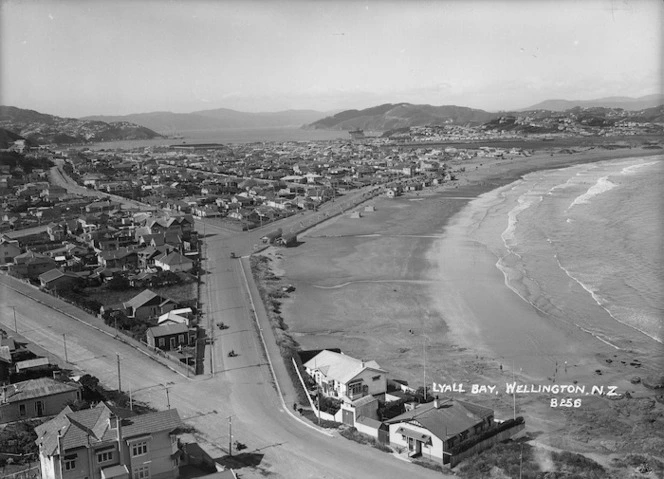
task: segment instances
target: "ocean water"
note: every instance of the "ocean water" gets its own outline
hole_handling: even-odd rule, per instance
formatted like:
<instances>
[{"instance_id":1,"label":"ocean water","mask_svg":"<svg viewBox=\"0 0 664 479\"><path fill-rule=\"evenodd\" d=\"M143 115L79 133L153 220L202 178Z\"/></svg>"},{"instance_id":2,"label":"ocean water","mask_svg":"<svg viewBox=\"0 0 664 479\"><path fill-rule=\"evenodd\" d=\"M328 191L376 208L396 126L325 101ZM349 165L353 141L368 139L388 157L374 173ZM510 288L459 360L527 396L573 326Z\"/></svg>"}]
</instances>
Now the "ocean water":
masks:
<instances>
[{"instance_id":1,"label":"ocean water","mask_svg":"<svg viewBox=\"0 0 664 479\"><path fill-rule=\"evenodd\" d=\"M104 148L134 148L148 146L158 146L188 143L210 143L233 144L243 144L259 142L296 142L323 141L343 139L351 140L347 131L331 130L309 130L296 127L272 127L270 128L230 128L215 130L194 130L181 133L182 138L161 138L150 140L134 140L97 143L91 148L95 149Z\"/></svg>"},{"instance_id":2,"label":"ocean water","mask_svg":"<svg viewBox=\"0 0 664 479\"><path fill-rule=\"evenodd\" d=\"M495 265L504 277L505 285L536 310L547 321L564 324L566 328L590 335L616 349L630 348L635 342L655 345L664 342L664 283L662 195L664 183L664 155L643 158L631 158L578 165L568 168L535 172L514 183L481 196L470 205L469 220L465 224L466 239L487 248L497 260Z\"/></svg>"}]
</instances>

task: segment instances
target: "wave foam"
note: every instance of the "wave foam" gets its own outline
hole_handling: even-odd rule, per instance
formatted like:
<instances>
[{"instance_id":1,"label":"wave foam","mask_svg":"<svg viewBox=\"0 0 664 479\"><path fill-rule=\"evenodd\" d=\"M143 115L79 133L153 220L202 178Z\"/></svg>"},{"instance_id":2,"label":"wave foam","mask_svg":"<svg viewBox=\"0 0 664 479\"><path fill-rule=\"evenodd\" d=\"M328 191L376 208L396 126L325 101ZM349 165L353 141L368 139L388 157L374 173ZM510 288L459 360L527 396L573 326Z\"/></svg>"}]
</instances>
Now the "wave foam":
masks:
<instances>
[{"instance_id":1,"label":"wave foam","mask_svg":"<svg viewBox=\"0 0 664 479\"><path fill-rule=\"evenodd\" d=\"M518 201L517 199L518 204L508 212L508 225L501 235L504 245L512 254L511 246L515 245L515 231L518 220L517 218L520 213L524 211L537 202L541 202L543 198L540 196L536 197L530 196L531 191L519 196Z\"/></svg>"},{"instance_id":2,"label":"wave foam","mask_svg":"<svg viewBox=\"0 0 664 479\"><path fill-rule=\"evenodd\" d=\"M621 174L628 174L636 172L636 170L649 166L659 164L662 162L658 161L654 161L652 162L644 163L633 165L626 167L621 170Z\"/></svg>"},{"instance_id":3,"label":"wave foam","mask_svg":"<svg viewBox=\"0 0 664 479\"><path fill-rule=\"evenodd\" d=\"M610 190L616 187L617 185L608 180L608 176L605 176L598 179L596 183L592 186L583 194L574 199L574 200L567 209L567 210L571 209L574 205L587 204L594 197Z\"/></svg>"},{"instance_id":4,"label":"wave foam","mask_svg":"<svg viewBox=\"0 0 664 479\"><path fill-rule=\"evenodd\" d=\"M589 286L585 284L562 265L557 255L555 255L556 260L561 270L565 272L566 275L582 287L585 291L589 293L598 306L600 306L612 319L645 335L658 342L662 343L661 339L629 322L620 319L614 315L610 309L606 306L606 301L602 298ZM591 334L606 343L619 349L617 346L598 336L598 334L594 333L579 326L582 330Z\"/></svg>"}]
</instances>

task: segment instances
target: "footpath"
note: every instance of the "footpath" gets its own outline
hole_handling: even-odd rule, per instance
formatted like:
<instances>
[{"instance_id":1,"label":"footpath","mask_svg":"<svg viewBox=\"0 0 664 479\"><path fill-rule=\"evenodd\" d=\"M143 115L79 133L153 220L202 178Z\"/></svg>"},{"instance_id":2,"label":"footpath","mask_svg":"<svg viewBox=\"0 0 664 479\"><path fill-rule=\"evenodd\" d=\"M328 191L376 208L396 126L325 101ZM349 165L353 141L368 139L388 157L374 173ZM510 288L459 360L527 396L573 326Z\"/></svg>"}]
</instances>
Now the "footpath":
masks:
<instances>
[{"instance_id":1,"label":"footpath","mask_svg":"<svg viewBox=\"0 0 664 479\"><path fill-rule=\"evenodd\" d=\"M79 322L86 324L111 338L126 344L183 377L187 377L185 369L179 367L167 358L157 355L142 343L133 339L105 324L101 318L96 317L69 303L39 290L39 288L3 273L0 277L0 282L10 289L37 302L46 306Z\"/></svg>"}]
</instances>

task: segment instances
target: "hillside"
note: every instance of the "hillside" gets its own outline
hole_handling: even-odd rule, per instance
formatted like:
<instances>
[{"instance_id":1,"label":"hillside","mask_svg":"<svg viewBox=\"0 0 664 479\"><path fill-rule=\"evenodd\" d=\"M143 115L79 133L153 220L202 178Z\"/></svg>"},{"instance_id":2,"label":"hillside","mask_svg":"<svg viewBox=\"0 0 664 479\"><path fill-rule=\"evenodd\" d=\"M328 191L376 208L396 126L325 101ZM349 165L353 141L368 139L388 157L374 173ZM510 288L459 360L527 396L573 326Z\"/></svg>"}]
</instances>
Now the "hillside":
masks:
<instances>
[{"instance_id":1,"label":"hillside","mask_svg":"<svg viewBox=\"0 0 664 479\"><path fill-rule=\"evenodd\" d=\"M324 117L325 113L312 110L291 110L279 112L249 113L222 108L220 109L205 110L188 113L156 112L132 114L121 116L92 116L83 118L83 120L89 120L110 122L123 121L131 122L165 134L179 133L198 130L215 130L229 128L255 128L301 126L312 122Z\"/></svg>"},{"instance_id":2,"label":"hillside","mask_svg":"<svg viewBox=\"0 0 664 479\"><path fill-rule=\"evenodd\" d=\"M567 100L557 99L547 100L526 108L517 111L549 110L550 111L565 111L576 107L587 108L620 108L632 111L637 111L664 105L664 95L660 94L655 94L637 98L625 97L610 97L592 100Z\"/></svg>"},{"instance_id":3,"label":"hillside","mask_svg":"<svg viewBox=\"0 0 664 479\"><path fill-rule=\"evenodd\" d=\"M372 131L385 131L414 126L422 126L452 124L474 126L485 123L500 116L496 113L490 113L482 110L450 105L441 106L417 105L405 103L387 104L361 110L347 110L312 123L307 127L314 129L330 129L347 130L360 129Z\"/></svg>"},{"instance_id":4,"label":"hillside","mask_svg":"<svg viewBox=\"0 0 664 479\"><path fill-rule=\"evenodd\" d=\"M17 134L3 128L0 128L0 149L6 149L13 144L16 140L24 140L24 138ZM30 142L27 143L30 145Z\"/></svg>"},{"instance_id":5,"label":"hillside","mask_svg":"<svg viewBox=\"0 0 664 479\"><path fill-rule=\"evenodd\" d=\"M65 144L123 140L139 140L155 138L161 136L150 129L125 121L109 123L101 121L89 121L70 118L65 118L10 106L0 106L0 127L25 138L35 144Z\"/></svg>"}]
</instances>

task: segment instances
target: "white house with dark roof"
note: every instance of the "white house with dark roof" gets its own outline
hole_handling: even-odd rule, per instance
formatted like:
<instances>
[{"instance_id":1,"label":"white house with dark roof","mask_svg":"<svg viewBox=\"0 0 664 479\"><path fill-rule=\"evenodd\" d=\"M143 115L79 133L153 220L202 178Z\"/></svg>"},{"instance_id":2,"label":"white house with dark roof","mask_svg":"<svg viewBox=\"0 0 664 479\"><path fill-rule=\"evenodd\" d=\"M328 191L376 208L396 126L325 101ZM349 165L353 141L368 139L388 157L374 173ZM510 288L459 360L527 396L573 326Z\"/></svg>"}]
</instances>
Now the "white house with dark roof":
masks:
<instances>
[{"instance_id":1,"label":"white house with dark roof","mask_svg":"<svg viewBox=\"0 0 664 479\"><path fill-rule=\"evenodd\" d=\"M365 361L356 359L341 353L325 350L315 356L304 364L306 371L316 382L324 395L341 399L347 402L351 402L368 395L376 396L385 394L387 390L387 383L386 372L374 361Z\"/></svg>"},{"instance_id":2,"label":"white house with dark roof","mask_svg":"<svg viewBox=\"0 0 664 479\"><path fill-rule=\"evenodd\" d=\"M436 399L431 402L423 404L417 404L410 410L385 422L389 427L390 445L407 450L410 457L422 456L437 461L448 463L450 459L450 449L469 438L479 435L495 426L493 409L455 399L442 400Z\"/></svg>"},{"instance_id":3,"label":"white house with dark roof","mask_svg":"<svg viewBox=\"0 0 664 479\"><path fill-rule=\"evenodd\" d=\"M178 412L174 409L119 419L103 402L92 408L74 412L68 406L50 421L36 427L42 479L120 479L137 478L175 479L179 477L179 461L181 453L178 448L177 431L182 425Z\"/></svg>"},{"instance_id":4,"label":"white house with dark roof","mask_svg":"<svg viewBox=\"0 0 664 479\"><path fill-rule=\"evenodd\" d=\"M194 268L194 263L191 259L184 256L177 252L174 251L168 254L165 254L154 259L154 265L159 267L166 271L181 272L187 272Z\"/></svg>"},{"instance_id":5,"label":"white house with dark roof","mask_svg":"<svg viewBox=\"0 0 664 479\"><path fill-rule=\"evenodd\" d=\"M56 415L68 404L81 399L80 386L73 383L66 383L46 377L19 382L0 387L0 423L4 423L31 418Z\"/></svg>"}]
</instances>

